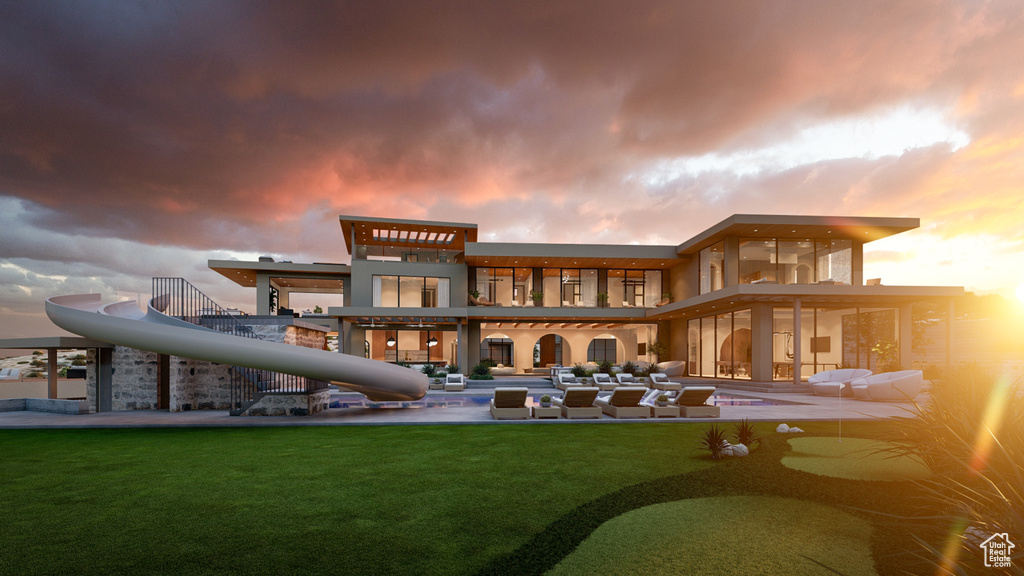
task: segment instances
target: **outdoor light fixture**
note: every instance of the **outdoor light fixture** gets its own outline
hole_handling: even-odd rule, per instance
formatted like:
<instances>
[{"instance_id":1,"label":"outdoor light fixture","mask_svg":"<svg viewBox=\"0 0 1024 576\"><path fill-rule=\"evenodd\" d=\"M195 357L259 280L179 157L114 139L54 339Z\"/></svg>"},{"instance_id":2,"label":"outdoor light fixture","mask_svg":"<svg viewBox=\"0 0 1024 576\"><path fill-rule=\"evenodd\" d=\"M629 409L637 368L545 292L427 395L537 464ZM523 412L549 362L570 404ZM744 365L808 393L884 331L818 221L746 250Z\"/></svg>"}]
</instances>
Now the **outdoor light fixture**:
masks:
<instances>
[{"instance_id":1,"label":"outdoor light fixture","mask_svg":"<svg viewBox=\"0 0 1024 576\"><path fill-rule=\"evenodd\" d=\"M397 340L393 337L389 337L386 342L388 347L395 346Z\"/></svg>"},{"instance_id":2,"label":"outdoor light fixture","mask_svg":"<svg viewBox=\"0 0 1024 576\"><path fill-rule=\"evenodd\" d=\"M427 345L430 347L436 346L438 343L437 339L434 337L430 337L427 341Z\"/></svg>"}]
</instances>

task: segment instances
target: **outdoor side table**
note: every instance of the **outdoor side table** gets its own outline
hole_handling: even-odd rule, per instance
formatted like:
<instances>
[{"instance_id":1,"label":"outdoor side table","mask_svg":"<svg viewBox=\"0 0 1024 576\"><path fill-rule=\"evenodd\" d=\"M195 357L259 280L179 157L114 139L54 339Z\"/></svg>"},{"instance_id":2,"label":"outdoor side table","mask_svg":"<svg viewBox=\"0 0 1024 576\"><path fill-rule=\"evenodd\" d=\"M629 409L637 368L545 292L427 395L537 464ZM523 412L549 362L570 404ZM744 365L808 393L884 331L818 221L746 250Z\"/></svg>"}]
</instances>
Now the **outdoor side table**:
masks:
<instances>
[{"instance_id":1,"label":"outdoor side table","mask_svg":"<svg viewBox=\"0 0 1024 576\"><path fill-rule=\"evenodd\" d=\"M540 419L545 418L559 418L561 413L561 408L557 406L551 406L547 407L539 406L533 406L532 409L534 418Z\"/></svg>"}]
</instances>

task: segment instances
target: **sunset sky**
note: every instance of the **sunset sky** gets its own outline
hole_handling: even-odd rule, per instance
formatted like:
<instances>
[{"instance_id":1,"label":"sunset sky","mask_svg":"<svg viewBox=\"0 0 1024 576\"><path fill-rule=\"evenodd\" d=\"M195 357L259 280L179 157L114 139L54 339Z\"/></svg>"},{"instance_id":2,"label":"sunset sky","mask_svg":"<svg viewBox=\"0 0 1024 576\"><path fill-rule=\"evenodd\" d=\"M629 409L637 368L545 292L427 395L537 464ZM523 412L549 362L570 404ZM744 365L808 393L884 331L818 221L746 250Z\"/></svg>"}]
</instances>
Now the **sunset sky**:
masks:
<instances>
[{"instance_id":1,"label":"sunset sky","mask_svg":"<svg viewBox=\"0 0 1024 576\"><path fill-rule=\"evenodd\" d=\"M1024 279L1024 6L1020 1L686 2L680 0L577 2L509 2L0 2L0 338L60 334L44 317L43 299L57 294L149 292L151 276L183 276L222 303L254 311L254 294L207 270L207 259L273 257L300 262L348 262L338 214L478 222L482 241L677 244L734 213L920 217L922 228L867 245L864 276L887 284L963 286L972 291L1014 297Z\"/></svg>"}]
</instances>

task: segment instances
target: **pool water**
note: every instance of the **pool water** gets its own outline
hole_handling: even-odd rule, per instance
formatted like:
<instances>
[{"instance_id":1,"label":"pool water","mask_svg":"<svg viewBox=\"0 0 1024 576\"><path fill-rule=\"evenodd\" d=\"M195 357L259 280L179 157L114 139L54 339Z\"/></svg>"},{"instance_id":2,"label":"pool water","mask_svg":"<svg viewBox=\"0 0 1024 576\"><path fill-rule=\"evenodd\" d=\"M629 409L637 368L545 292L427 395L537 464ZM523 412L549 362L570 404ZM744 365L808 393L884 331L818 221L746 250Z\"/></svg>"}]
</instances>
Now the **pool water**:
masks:
<instances>
[{"instance_id":1,"label":"pool water","mask_svg":"<svg viewBox=\"0 0 1024 576\"><path fill-rule=\"evenodd\" d=\"M458 394L428 395L419 400L409 401L373 401L361 396L355 396L349 393L332 394L329 404L329 408L408 409L433 408L488 407L492 396L485 395L464 395ZM741 396L729 393L715 392L705 404L713 406L761 406L798 405L801 403L781 400L767 400L762 398ZM526 406L539 406L542 393L528 395ZM560 397L559 392L549 394L553 397Z\"/></svg>"}]
</instances>

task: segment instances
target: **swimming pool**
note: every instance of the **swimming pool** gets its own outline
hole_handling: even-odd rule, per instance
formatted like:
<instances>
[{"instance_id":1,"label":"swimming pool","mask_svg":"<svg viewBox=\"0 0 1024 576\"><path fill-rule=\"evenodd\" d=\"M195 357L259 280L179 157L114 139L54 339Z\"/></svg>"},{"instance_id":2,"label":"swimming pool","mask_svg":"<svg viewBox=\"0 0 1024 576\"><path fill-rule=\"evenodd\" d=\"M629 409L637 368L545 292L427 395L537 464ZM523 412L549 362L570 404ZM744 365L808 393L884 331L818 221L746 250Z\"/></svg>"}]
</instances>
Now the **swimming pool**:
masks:
<instances>
[{"instance_id":1,"label":"swimming pool","mask_svg":"<svg viewBox=\"0 0 1024 576\"><path fill-rule=\"evenodd\" d=\"M398 409L449 408L478 407L487 408L492 396L486 395L451 394L429 394L420 400L408 401L374 401L350 393L332 394L328 408ZM712 406L763 406L800 405L797 402L750 397L717 391L705 403ZM539 406L542 393L532 393L527 397L526 406ZM550 395L558 398L561 393L554 391Z\"/></svg>"}]
</instances>

